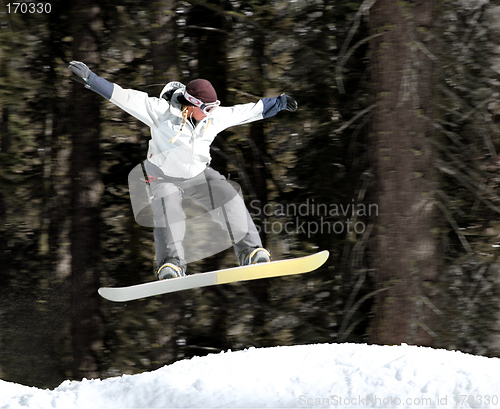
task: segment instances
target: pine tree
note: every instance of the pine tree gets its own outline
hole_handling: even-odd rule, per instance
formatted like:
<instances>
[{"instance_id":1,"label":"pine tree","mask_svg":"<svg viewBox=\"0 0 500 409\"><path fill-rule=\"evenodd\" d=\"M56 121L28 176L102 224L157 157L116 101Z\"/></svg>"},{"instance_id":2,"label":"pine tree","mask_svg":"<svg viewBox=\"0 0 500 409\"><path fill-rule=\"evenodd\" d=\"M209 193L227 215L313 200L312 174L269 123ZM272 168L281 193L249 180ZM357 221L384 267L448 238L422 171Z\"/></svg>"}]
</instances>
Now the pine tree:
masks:
<instances>
[{"instance_id":1,"label":"pine tree","mask_svg":"<svg viewBox=\"0 0 500 409\"><path fill-rule=\"evenodd\" d=\"M373 253L374 282L378 293L375 297L370 335L370 342L388 344L410 343L414 344L433 345L435 335L434 329L435 312L429 307L432 303L432 291L436 281L440 259L435 230L438 226L434 201L435 183L435 173L433 165L433 128L428 118L433 116L433 61L427 53L432 44L433 2L425 0L414 3L403 3L390 0L381 0L374 3L370 10L371 46L370 54L372 95L375 106L371 121L371 146L377 186L376 195L379 211L377 219Z\"/></svg>"},{"instance_id":2,"label":"pine tree","mask_svg":"<svg viewBox=\"0 0 500 409\"><path fill-rule=\"evenodd\" d=\"M72 105L71 118L75 125L72 130L71 179L71 228L70 232L71 252L71 273L69 282L71 309L71 337L72 345L73 377L77 379L99 377L100 355L102 340L102 320L99 309L99 301L96 289L99 285L99 268L100 246L99 234L100 216L100 200L102 189L99 170L100 158L99 138L100 134L100 124L99 95L84 89L80 84L75 83L72 92ZM100 59L99 46L100 6L95 0L86 0L78 3L73 12L73 59L83 61L95 70L98 66Z\"/></svg>"}]
</instances>

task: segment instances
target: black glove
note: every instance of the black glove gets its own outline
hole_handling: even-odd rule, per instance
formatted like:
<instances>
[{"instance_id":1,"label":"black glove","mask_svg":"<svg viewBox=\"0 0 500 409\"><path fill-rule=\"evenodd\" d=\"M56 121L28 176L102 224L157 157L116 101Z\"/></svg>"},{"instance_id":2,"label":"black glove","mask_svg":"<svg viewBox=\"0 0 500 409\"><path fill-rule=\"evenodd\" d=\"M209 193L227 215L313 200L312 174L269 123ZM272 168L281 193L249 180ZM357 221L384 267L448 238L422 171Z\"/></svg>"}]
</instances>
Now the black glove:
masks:
<instances>
[{"instance_id":1,"label":"black glove","mask_svg":"<svg viewBox=\"0 0 500 409\"><path fill-rule=\"evenodd\" d=\"M170 102L174 93L180 88L185 87L182 83L174 81L175 82L171 82L164 88L168 89L160 96L163 98L169 102Z\"/></svg>"},{"instance_id":2,"label":"black glove","mask_svg":"<svg viewBox=\"0 0 500 409\"><path fill-rule=\"evenodd\" d=\"M285 94L287 106L286 104L286 110L290 111L291 112L295 112L298 108L298 104L296 100L294 98L287 95L286 96Z\"/></svg>"},{"instance_id":3,"label":"black glove","mask_svg":"<svg viewBox=\"0 0 500 409\"><path fill-rule=\"evenodd\" d=\"M169 102L171 101L173 93L175 92L175 89L172 89L168 91L163 94L162 97L163 98Z\"/></svg>"},{"instance_id":4,"label":"black glove","mask_svg":"<svg viewBox=\"0 0 500 409\"><path fill-rule=\"evenodd\" d=\"M82 62L76 61L71 61L68 67L74 74L69 78L88 87L88 80L93 72Z\"/></svg>"}]
</instances>

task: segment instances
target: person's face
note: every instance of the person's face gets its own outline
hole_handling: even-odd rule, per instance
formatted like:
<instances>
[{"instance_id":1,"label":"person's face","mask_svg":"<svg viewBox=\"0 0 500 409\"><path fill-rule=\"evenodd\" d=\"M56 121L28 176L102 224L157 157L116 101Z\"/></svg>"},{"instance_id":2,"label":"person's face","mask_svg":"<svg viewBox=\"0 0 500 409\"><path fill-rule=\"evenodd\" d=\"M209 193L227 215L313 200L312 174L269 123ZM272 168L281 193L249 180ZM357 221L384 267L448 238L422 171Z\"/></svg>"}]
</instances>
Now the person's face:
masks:
<instances>
[{"instance_id":1,"label":"person's face","mask_svg":"<svg viewBox=\"0 0 500 409\"><path fill-rule=\"evenodd\" d=\"M203 113L199 107L191 106L189 106L188 109L188 114L191 118L191 116L197 121L199 121L203 120L206 116L207 115Z\"/></svg>"}]
</instances>

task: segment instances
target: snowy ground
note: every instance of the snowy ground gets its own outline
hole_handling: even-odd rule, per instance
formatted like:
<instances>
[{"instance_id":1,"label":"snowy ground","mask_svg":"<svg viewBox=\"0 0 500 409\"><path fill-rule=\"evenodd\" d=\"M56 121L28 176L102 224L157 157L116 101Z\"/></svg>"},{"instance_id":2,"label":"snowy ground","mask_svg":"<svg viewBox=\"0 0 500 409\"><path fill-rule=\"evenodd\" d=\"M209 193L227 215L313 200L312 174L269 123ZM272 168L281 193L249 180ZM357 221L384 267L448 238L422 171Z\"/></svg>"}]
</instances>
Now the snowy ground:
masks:
<instances>
[{"instance_id":1,"label":"snowy ground","mask_svg":"<svg viewBox=\"0 0 500 409\"><path fill-rule=\"evenodd\" d=\"M136 375L128 375L102 380L66 381L54 390L46 390L0 381L0 408L59 408L63 409L86 408L276 408L324 407L357 408L371 407L384 408L444 408L481 407L500 408L500 359L473 356L457 352L410 346L371 346L356 344L323 344L315 345L255 349L217 354L180 361L155 371Z\"/></svg>"}]
</instances>

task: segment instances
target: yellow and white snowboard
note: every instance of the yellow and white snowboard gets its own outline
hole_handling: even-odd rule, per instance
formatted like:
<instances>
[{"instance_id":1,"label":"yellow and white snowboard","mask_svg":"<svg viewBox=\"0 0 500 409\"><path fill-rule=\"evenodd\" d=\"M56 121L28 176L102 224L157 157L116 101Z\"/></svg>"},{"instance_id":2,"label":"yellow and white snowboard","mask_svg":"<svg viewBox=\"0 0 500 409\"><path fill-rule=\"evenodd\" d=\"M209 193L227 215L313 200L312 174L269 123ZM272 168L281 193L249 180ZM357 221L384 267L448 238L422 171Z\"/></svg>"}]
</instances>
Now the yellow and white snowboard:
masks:
<instances>
[{"instance_id":1,"label":"yellow and white snowboard","mask_svg":"<svg viewBox=\"0 0 500 409\"><path fill-rule=\"evenodd\" d=\"M330 253L326 250L307 256L298 258L282 260L237 267L176 278L125 287L101 287L98 292L102 297L111 301L122 302L195 288L243 281L306 273L315 270L325 263Z\"/></svg>"}]
</instances>

